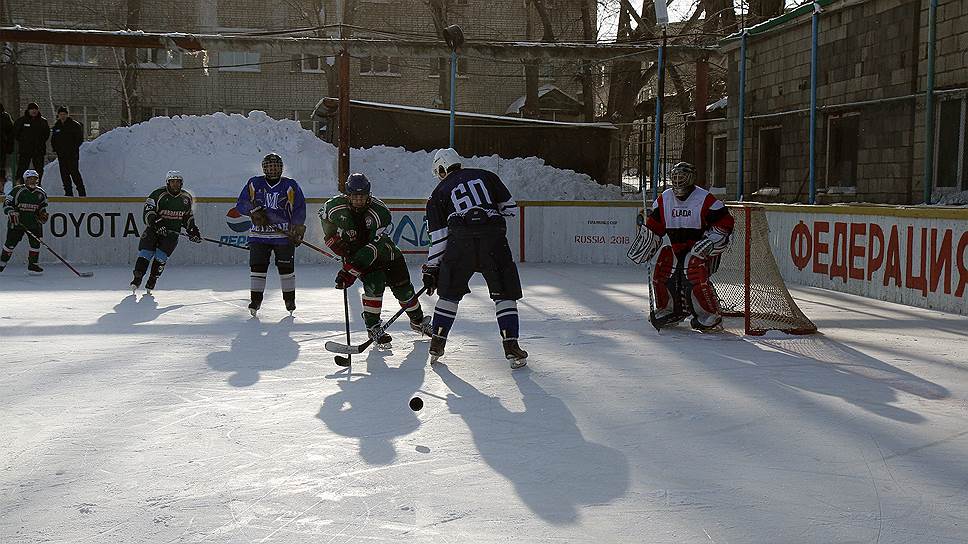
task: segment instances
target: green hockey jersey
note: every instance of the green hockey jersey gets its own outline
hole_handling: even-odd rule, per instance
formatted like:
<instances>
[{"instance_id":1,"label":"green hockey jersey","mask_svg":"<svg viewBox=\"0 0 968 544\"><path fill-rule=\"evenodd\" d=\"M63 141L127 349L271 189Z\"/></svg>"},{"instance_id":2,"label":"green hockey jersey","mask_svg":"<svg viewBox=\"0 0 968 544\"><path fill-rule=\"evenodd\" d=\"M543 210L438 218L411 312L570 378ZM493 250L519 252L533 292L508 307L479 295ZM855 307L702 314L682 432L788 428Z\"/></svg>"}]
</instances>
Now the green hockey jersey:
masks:
<instances>
[{"instance_id":1,"label":"green hockey jersey","mask_svg":"<svg viewBox=\"0 0 968 544\"><path fill-rule=\"evenodd\" d=\"M371 198L368 206L361 209L354 209L345 195L339 195L328 200L320 210L319 214L325 236L338 235L350 245L349 263L358 268L366 270L377 268L395 259L403 259L403 254L386 234L392 222L390 210L385 203L376 198Z\"/></svg>"},{"instance_id":2,"label":"green hockey jersey","mask_svg":"<svg viewBox=\"0 0 968 544\"><path fill-rule=\"evenodd\" d=\"M28 188L25 184L21 184L14 187L4 200L3 211L8 215L14 211L18 212L20 224L25 228L34 229L41 223L37 216L41 210L46 210L48 204L47 195L43 188L39 186L32 189Z\"/></svg>"},{"instance_id":3,"label":"green hockey jersey","mask_svg":"<svg viewBox=\"0 0 968 544\"><path fill-rule=\"evenodd\" d=\"M194 200L191 194L183 190L176 195L172 195L165 187L160 187L152 192L147 199L144 207L143 218L146 225L154 225L156 220L160 218L162 226L171 231L176 232L180 231L182 227L188 227L194 223Z\"/></svg>"}]
</instances>

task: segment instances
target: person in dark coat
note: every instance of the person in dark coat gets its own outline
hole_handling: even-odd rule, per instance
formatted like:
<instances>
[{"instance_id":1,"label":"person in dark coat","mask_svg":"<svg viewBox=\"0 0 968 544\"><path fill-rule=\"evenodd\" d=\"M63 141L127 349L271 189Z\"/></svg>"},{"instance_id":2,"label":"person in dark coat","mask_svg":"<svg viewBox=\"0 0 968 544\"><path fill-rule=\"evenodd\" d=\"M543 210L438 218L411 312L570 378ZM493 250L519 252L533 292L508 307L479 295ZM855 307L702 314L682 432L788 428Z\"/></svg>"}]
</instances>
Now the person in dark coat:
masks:
<instances>
[{"instance_id":1,"label":"person in dark coat","mask_svg":"<svg viewBox=\"0 0 968 544\"><path fill-rule=\"evenodd\" d=\"M73 185L77 188L78 196L86 197L86 190L79 169L79 149L84 140L84 130L82 124L70 117L67 107L61 106L57 113L57 120L52 130L51 144L58 158L59 168L64 190L66 196L73 196Z\"/></svg>"},{"instance_id":2,"label":"person in dark coat","mask_svg":"<svg viewBox=\"0 0 968 544\"><path fill-rule=\"evenodd\" d=\"M3 104L0 104L0 194L4 194L4 188L6 177L6 160L8 155L12 153L14 148L13 127L13 122L11 117L5 110Z\"/></svg>"},{"instance_id":3,"label":"person in dark coat","mask_svg":"<svg viewBox=\"0 0 968 544\"><path fill-rule=\"evenodd\" d=\"M47 119L41 116L38 104L32 102L28 104L27 109L22 117L18 118L14 124L13 131L14 138L18 145L18 154L17 175L15 179L15 183L22 179L23 173L30 168L31 163L42 181L47 144L50 134L50 127Z\"/></svg>"}]
</instances>

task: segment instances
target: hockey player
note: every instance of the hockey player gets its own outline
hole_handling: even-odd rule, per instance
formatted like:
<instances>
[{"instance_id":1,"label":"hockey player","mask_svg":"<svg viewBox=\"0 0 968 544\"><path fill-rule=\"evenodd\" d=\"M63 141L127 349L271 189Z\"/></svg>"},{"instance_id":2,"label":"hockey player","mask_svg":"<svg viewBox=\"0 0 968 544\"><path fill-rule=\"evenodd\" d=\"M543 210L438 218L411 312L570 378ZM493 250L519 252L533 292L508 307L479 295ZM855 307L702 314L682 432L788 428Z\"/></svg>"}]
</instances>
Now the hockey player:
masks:
<instances>
[{"instance_id":1,"label":"hockey player","mask_svg":"<svg viewBox=\"0 0 968 544\"><path fill-rule=\"evenodd\" d=\"M379 345L386 346L393 338L384 332L380 317L384 292L387 285L409 317L411 328L422 335L431 336L429 317L425 317L415 292L403 254L386 233L391 224L391 213L382 201L371 196L371 184L364 174L354 173L347 178L344 194L329 199L319 212L326 244L333 253L343 258L344 263L336 278L336 289L347 289L359 277L363 285L362 301L364 322L370 337Z\"/></svg>"},{"instance_id":2,"label":"hockey player","mask_svg":"<svg viewBox=\"0 0 968 544\"><path fill-rule=\"evenodd\" d=\"M680 162L673 167L670 176L671 188L664 191L654 203L629 252L629 258L640 263L648 262L658 251L652 280L655 297L655 310L650 320L657 329L680 321L691 314L691 326L696 330L705 331L718 328L722 320L718 295L710 280L719 263L719 257L727 248L735 222L724 204L703 188L695 186L695 167L687 162ZM664 235L669 237L669 245L661 245Z\"/></svg>"},{"instance_id":3,"label":"hockey player","mask_svg":"<svg viewBox=\"0 0 968 544\"><path fill-rule=\"evenodd\" d=\"M262 159L263 176L251 177L243 187L235 207L239 213L250 216L252 223L248 240L250 255L250 303L248 307L252 316L255 317L263 302L270 257L274 254L286 309L292 314L295 309L295 278L294 257L295 247L301 244L306 230L306 203L304 195L298 183L292 179L283 177L283 160L278 154L270 153Z\"/></svg>"},{"instance_id":4,"label":"hockey player","mask_svg":"<svg viewBox=\"0 0 968 544\"><path fill-rule=\"evenodd\" d=\"M173 253L178 243L180 231L184 228L192 242L201 243L201 236L194 219L194 197L183 189L183 177L181 173L173 170L166 174L165 186L157 188L148 197L144 206L143 217L145 225L138 247L139 251L133 272L133 278L130 284L133 294L141 285L142 281L150 266L150 274L144 287L150 295L159 277L163 272L167 261Z\"/></svg>"},{"instance_id":5,"label":"hockey player","mask_svg":"<svg viewBox=\"0 0 968 544\"><path fill-rule=\"evenodd\" d=\"M490 295L496 306L496 315L505 353L512 369L525 366L528 353L518 345L519 323L516 301L522 298L521 284L506 236L505 215L510 215L516 205L508 189L496 174L485 170L462 168L461 158L454 149L448 148L435 152L432 168L439 181L427 204L427 218L431 244L427 262L423 267L423 281L429 295L438 292L439 299L436 305L432 323L433 333L429 350L432 364L443 354L447 337L456 317L460 300L469 292L468 282L477 271L484 276Z\"/></svg>"},{"instance_id":6,"label":"hockey player","mask_svg":"<svg viewBox=\"0 0 968 544\"><path fill-rule=\"evenodd\" d=\"M6 239L0 257L0 271L4 270L15 248L24 236L28 237L29 248L28 261L28 272L33 275L43 274L43 269L38 264L40 245L39 239L43 236L42 224L47 222L48 218L47 206L48 204L46 192L39 186L40 178L38 172L34 170L25 170L23 177L23 184L14 186L10 193L4 199L3 211L8 219ZM28 235L27 231L34 235L36 239Z\"/></svg>"}]
</instances>

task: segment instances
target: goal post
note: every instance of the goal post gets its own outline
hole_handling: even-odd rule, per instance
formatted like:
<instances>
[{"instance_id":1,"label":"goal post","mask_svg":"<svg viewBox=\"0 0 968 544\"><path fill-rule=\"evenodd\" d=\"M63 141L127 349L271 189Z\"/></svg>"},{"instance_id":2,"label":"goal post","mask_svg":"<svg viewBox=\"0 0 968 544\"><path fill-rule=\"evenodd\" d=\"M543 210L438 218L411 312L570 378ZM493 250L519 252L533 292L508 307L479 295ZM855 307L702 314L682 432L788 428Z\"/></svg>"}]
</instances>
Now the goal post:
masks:
<instances>
[{"instance_id":1,"label":"goal post","mask_svg":"<svg viewBox=\"0 0 968 544\"><path fill-rule=\"evenodd\" d=\"M718 269L711 278L719 296L724 316L744 318L745 334L761 336L772 329L790 334L809 334L817 332L817 327L800 309L788 291L771 249L768 220L764 206L752 203L732 203L727 206L736 220L729 249L721 256Z\"/></svg>"}]
</instances>

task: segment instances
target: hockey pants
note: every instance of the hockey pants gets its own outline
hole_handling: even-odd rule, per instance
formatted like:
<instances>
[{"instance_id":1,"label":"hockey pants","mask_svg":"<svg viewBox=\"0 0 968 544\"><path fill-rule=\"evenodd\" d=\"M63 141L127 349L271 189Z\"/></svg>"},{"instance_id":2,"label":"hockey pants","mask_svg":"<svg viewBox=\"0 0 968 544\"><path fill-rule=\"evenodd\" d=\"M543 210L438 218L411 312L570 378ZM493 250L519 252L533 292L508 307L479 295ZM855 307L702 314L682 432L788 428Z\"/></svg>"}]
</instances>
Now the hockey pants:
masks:
<instances>
[{"instance_id":1,"label":"hockey pants","mask_svg":"<svg viewBox=\"0 0 968 544\"><path fill-rule=\"evenodd\" d=\"M684 318L690 312L703 326L713 326L721 321L721 312L718 295L710 279L715 259L703 259L688 254L680 257L673 252L672 247L667 245L659 250L653 274L653 287L655 295L655 316L658 321L668 317L679 311ZM683 306L682 301L688 302Z\"/></svg>"}]
</instances>

